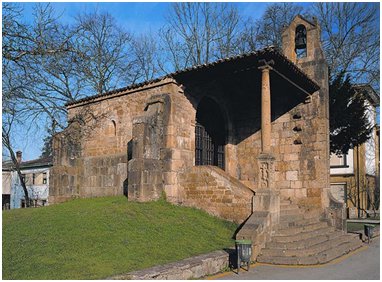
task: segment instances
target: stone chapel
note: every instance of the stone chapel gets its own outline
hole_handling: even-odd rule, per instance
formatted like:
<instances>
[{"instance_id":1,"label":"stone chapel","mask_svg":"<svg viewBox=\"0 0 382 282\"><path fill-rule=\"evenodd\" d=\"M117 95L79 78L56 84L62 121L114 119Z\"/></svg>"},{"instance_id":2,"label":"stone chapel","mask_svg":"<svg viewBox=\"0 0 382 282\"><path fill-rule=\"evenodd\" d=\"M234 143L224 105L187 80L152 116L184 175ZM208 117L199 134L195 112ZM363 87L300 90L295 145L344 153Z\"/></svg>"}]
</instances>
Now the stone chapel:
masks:
<instances>
[{"instance_id":1,"label":"stone chapel","mask_svg":"<svg viewBox=\"0 0 382 282\"><path fill-rule=\"evenodd\" d=\"M164 196L171 203L202 209L214 215L243 225L235 237L253 239L253 258L260 261L284 264L305 264L325 262L360 246L358 242L337 230L342 228L344 207L330 196L329 165L328 68L321 45L319 24L316 20L310 21L297 15L282 35L282 51L272 47L167 74L163 77L79 100L68 105L68 127L62 132L55 135L53 143L54 159L50 179L49 203L57 203L80 197L93 197L125 194L128 201L152 201ZM287 253L280 251L283 247L268 244L281 244L280 237L291 237L300 233L305 235L295 240L306 240L306 249L293 249L289 241L284 242ZM313 248L308 243L318 237L326 244L326 253ZM341 246L341 251L332 247Z\"/></svg>"}]
</instances>

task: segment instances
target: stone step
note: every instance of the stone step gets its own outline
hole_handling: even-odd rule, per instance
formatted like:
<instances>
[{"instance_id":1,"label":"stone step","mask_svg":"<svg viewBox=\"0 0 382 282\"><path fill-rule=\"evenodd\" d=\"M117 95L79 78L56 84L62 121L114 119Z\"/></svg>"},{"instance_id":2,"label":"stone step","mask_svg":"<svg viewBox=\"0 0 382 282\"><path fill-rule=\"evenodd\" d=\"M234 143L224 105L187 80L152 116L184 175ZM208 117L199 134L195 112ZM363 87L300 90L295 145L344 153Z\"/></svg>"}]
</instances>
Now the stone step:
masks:
<instances>
[{"instance_id":1,"label":"stone step","mask_svg":"<svg viewBox=\"0 0 382 282\"><path fill-rule=\"evenodd\" d=\"M292 211L294 212L288 211L290 212L284 211L280 212L280 222L293 222L305 219L311 219L313 218L318 220L320 217L320 211L318 210L299 210L299 212L298 213L294 213L295 210Z\"/></svg>"},{"instance_id":2,"label":"stone step","mask_svg":"<svg viewBox=\"0 0 382 282\"><path fill-rule=\"evenodd\" d=\"M362 241L353 239L353 240L324 251L319 254L318 257L319 263L326 263L344 255L350 252L362 247L363 245Z\"/></svg>"},{"instance_id":3,"label":"stone step","mask_svg":"<svg viewBox=\"0 0 382 282\"><path fill-rule=\"evenodd\" d=\"M283 217L292 215L296 215L303 214L303 211L301 210L297 207L298 208L288 209L283 210L281 209L280 211L280 215L284 216Z\"/></svg>"},{"instance_id":4,"label":"stone step","mask_svg":"<svg viewBox=\"0 0 382 282\"><path fill-rule=\"evenodd\" d=\"M323 241L303 249L276 249L266 248L261 251L261 255L270 256L289 256L293 257L298 256L309 256L321 253L329 249L335 248L336 246L350 242L353 240L353 237L345 235L343 235L335 238Z\"/></svg>"},{"instance_id":5,"label":"stone step","mask_svg":"<svg viewBox=\"0 0 382 282\"><path fill-rule=\"evenodd\" d=\"M304 210L303 213L304 219L308 219L313 218L319 219L321 215L321 211L319 210L313 209L315 210Z\"/></svg>"},{"instance_id":6,"label":"stone step","mask_svg":"<svg viewBox=\"0 0 382 282\"><path fill-rule=\"evenodd\" d=\"M280 220L278 221L283 222L293 222L297 221L302 220L304 219L304 215L302 213L300 214L284 216L281 212L280 215Z\"/></svg>"},{"instance_id":7,"label":"stone step","mask_svg":"<svg viewBox=\"0 0 382 282\"><path fill-rule=\"evenodd\" d=\"M299 209L298 205L294 204L282 204L281 202L280 207L281 212L287 210Z\"/></svg>"},{"instance_id":8,"label":"stone step","mask_svg":"<svg viewBox=\"0 0 382 282\"><path fill-rule=\"evenodd\" d=\"M258 256L257 260L258 262L275 264L282 265L308 265L321 264L326 263L334 259L344 255L348 253L361 247L363 242L350 241L334 247L324 251L315 255L305 256L268 256L262 255Z\"/></svg>"},{"instance_id":9,"label":"stone step","mask_svg":"<svg viewBox=\"0 0 382 282\"><path fill-rule=\"evenodd\" d=\"M318 222L320 221L316 218L312 217L313 218L303 219L302 219L290 222L286 221L282 222L281 220L280 223L278 225L278 229L282 229L291 227L295 227L300 226L307 225Z\"/></svg>"},{"instance_id":10,"label":"stone step","mask_svg":"<svg viewBox=\"0 0 382 282\"><path fill-rule=\"evenodd\" d=\"M313 245L321 243L328 240L336 238L344 234L340 231L333 231L323 235L320 235L308 238L299 241L287 242L277 242L271 241L266 244L266 248L275 249L303 249L308 248Z\"/></svg>"},{"instance_id":11,"label":"stone step","mask_svg":"<svg viewBox=\"0 0 382 282\"><path fill-rule=\"evenodd\" d=\"M304 232L313 231L321 228L328 227L328 226L327 222L320 222L320 221L311 224L293 227L286 228L282 229L278 229L275 233L275 236L281 235L282 236L294 235L299 234Z\"/></svg>"},{"instance_id":12,"label":"stone step","mask_svg":"<svg viewBox=\"0 0 382 282\"><path fill-rule=\"evenodd\" d=\"M280 236L282 235L272 236L271 240L274 242L283 242L283 243L299 241L309 238L321 235L324 235L330 232L334 231L334 227L331 227L327 226L313 231L304 232L294 235Z\"/></svg>"},{"instance_id":13,"label":"stone step","mask_svg":"<svg viewBox=\"0 0 382 282\"><path fill-rule=\"evenodd\" d=\"M264 263L266 263L278 265L302 265L300 264L309 265L318 264L319 262L318 258L314 256L308 257L287 257L281 256L283 257L269 256L262 256L262 255L257 257L257 262Z\"/></svg>"}]
</instances>

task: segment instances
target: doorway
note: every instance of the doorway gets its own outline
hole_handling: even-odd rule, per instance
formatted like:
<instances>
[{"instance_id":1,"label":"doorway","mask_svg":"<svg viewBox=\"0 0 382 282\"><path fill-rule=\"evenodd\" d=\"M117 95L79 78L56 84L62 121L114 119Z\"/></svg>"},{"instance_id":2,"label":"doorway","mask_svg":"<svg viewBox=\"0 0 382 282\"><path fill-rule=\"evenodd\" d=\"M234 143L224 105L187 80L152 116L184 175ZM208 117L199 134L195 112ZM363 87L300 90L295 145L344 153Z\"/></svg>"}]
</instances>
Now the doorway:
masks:
<instances>
[{"instance_id":1,"label":"doorway","mask_svg":"<svg viewBox=\"0 0 382 282\"><path fill-rule=\"evenodd\" d=\"M212 165L217 166L224 170L225 168L225 154L226 132L224 116L218 104L213 100L209 98L203 98L199 104L197 109L195 133L195 165Z\"/></svg>"}]
</instances>

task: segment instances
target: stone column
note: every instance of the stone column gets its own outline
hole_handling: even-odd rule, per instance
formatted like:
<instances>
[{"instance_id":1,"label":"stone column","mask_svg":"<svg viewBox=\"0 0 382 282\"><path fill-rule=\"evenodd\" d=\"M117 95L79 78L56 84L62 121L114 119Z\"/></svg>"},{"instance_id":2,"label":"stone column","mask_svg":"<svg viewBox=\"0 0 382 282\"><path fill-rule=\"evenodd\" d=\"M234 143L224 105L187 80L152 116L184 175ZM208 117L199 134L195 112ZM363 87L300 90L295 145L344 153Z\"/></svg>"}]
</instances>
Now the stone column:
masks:
<instances>
[{"instance_id":1,"label":"stone column","mask_svg":"<svg viewBox=\"0 0 382 282\"><path fill-rule=\"evenodd\" d=\"M270 80L270 71L272 68L269 64L273 63L272 61L268 62L263 61L264 65L258 68L262 71L261 100L261 154L257 157L259 173L258 173L256 194L253 200L253 210L261 212L268 211L270 220L267 225L268 230L273 230L279 221L280 195L279 190L275 187L273 182L274 172L274 163L275 159L271 151L271 103Z\"/></svg>"},{"instance_id":2,"label":"stone column","mask_svg":"<svg viewBox=\"0 0 382 282\"><path fill-rule=\"evenodd\" d=\"M273 68L268 64L274 62L267 62L263 61L264 65L258 68L262 71L261 101L261 153L258 157L259 167L259 178L258 184L259 188L271 188L272 184L273 168L274 157L271 153L271 104L270 81L270 70Z\"/></svg>"},{"instance_id":3,"label":"stone column","mask_svg":"<svg viewBox=\"0 0 382 282\"><path fill-rule=\"evenodd\" d=\"M262 77L261 100L261 132L262 154L270 154L271 134L271 107L270 84L270 74L271 66L266 65L259 68L262 72Z\"/></svg>"}]
</instances>

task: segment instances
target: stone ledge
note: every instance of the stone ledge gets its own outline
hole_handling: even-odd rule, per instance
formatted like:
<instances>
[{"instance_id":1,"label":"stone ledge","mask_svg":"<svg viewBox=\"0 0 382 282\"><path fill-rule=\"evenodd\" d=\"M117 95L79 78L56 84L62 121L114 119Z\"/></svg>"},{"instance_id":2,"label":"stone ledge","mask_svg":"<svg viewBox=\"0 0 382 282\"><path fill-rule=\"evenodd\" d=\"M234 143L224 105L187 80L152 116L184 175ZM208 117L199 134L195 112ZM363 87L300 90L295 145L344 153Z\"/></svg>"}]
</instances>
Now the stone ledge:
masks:
<instances>
[{"instance_id":1,"label":"stone ledge","mask_svg":"<svg viewBox=\"0 0 382 282\"><path fill-rule=\"evenodd\" d=\"M222 250L189 258L176 262L166 264L124 274L117 275L107 278L109 280L179 280L194 279L218 273L229 266L229 253Z\"/></svg>"}]
</instances>

